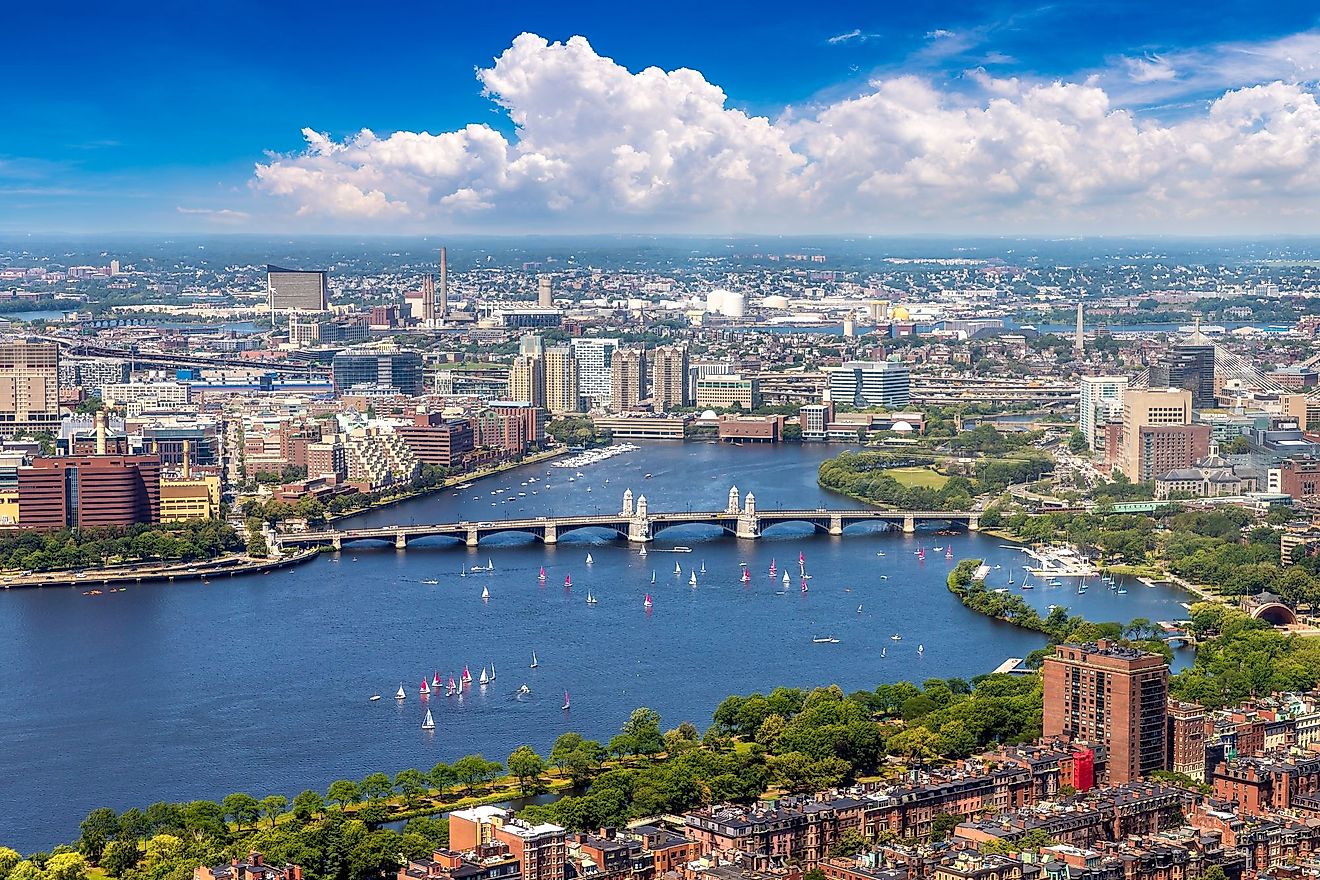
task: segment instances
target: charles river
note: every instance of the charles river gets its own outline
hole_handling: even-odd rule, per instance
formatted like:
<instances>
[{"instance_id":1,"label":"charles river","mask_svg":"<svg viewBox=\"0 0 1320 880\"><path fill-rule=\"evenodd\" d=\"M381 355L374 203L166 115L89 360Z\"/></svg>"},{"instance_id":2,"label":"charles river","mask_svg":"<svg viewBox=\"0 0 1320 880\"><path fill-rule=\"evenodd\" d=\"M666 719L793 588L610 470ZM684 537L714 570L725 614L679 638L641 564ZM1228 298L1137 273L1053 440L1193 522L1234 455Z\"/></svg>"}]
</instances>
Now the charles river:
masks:
<instances>
[{"instance_id":1,"label":"charles river","mask_svg":"<svg viewBox=\"0 0 1320 880\"><path fill-rule=\"evenodd\" d=\"M571 729L605 742L638 705L658 710L665 729L690 719L704 730L716 705L729 694L839 683L847 692L897 680L977 675L1044 645L1042 638L966 611L945 587L946 572L961 558L980 556L993 566L991 587L1021 576L1022 553L987 535L902 534L859 524L838 538L814 534L809 526L788 524L769 528L760 541L738 541L698 525L662 531L645 557L599 530L573 532L552 548L509 533L470 549L443 539L415 541L406 551L362 543L288 571L241 579L139 587L91 598L72 588L0 592L0 844L28 851L77 838L77 824L91 808L145 806L157 800L218 799L232 791L292 794L377 771L423 768L476 751L498 761L525 742L544 754L558 735ZM755 493L759 509L860 506L817 487L816 469L838 446L733 447L702 444L651 444L574 472L541 463L351 521L355 525L467 520L619 510L624 489L646 495L652 511L721 509L732 484ZM1178 619L1187 596L1134 583L1121 596L1097 583L1085 596L1066 586L1019 593L1042 609L1059 602L1092 620ZM495 665L495 683L457 698L430 697L437 729L421 731L420 681L438 671L443 679ZM771 560L794 577L787 588L767 574ZM805 556L809 591L800 592L798 554ZM458 574L489 561L494 572ZM408 697L401 705L393 697L402 682ZM752 580L739 582L744 561Z\"/></svg>"}]
</instances>

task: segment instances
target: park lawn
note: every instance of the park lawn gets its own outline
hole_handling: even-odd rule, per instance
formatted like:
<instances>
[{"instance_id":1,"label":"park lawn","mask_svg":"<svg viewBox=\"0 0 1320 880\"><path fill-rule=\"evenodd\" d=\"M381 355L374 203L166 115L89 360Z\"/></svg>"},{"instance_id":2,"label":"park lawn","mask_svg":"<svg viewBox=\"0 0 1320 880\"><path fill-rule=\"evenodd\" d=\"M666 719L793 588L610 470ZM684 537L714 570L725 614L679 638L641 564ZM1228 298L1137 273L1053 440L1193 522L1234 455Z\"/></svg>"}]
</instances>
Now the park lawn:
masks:
<instances>
[{"instance_id":1,"label":"park lawn","mask_svg":"<svg viewBox=\"0 0 1320 880\"><path fill-rule=\"evenodd\" d=\"M949 478L929 468L923 467L904 467L889 469L883 472L890 476L903 486L911 488L927 488L939 490L946 484Z\"/></svg>"}]
</instances>

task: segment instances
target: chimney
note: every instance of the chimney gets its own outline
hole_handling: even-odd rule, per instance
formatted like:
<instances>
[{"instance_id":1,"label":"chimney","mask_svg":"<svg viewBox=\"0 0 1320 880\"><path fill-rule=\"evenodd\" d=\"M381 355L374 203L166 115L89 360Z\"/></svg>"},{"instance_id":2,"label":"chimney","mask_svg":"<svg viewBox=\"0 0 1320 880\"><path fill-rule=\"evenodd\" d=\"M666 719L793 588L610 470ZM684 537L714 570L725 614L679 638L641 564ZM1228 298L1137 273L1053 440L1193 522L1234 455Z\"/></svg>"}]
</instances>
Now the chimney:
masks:
<instances>
[{"instance_id":1,"label":"chimney","mask_svg":"<svg viewBox=\"0 0 1320 880\"><path fill-rule=\"evenodd\" d=\"M185 480L190 478L190 445L191 441L185 439L183 442L182 467L182 476Z\"/></svg>"},{"instance_id":2,"label":"chimney","mask_svg":"<svg viewBox=\"0 0 1320 880\"><path fill-rule=\"evenodd\" d=\"M107 433L105 411L98 411L95 416L96 445L95 450L97 455L103 455L107 454L107 444L106 439Z\"/></svg>"}]
</instances>

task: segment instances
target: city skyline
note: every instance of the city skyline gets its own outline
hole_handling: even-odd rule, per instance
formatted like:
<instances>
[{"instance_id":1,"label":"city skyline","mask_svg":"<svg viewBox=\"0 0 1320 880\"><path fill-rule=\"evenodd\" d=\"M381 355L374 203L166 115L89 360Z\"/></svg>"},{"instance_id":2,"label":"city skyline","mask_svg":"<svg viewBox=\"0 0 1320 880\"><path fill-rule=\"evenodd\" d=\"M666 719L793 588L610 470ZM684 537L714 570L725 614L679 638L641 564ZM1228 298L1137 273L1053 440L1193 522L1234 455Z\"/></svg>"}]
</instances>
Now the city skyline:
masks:
<instances>
[{"instance_id":1,"label":"city skyline","mask_svg":"<svg viewBox=\"0 0 1320 880\"><path fill-rule=\"evenodd\" d=\"M1197 17L1173 7L994 4L904 7L843 3L806 15L786 5L680 7L644 28L592 3L565 10L516 5L497 22L458 8L360 22L343 6L258 11L239 3L174 18L71 4L19 12L19 30L59 33L78 49L49 64L49 46L32 41L15 50L10 128L0 140L0 231L325 232L827 232L1216 233L1316 232L1320 111L1314 86L1320 37L1314 10L1296 3L1246 11L1225 2ZM150 60L124 57L134 43L153 47Z\"/></svg>"}]
</instances>

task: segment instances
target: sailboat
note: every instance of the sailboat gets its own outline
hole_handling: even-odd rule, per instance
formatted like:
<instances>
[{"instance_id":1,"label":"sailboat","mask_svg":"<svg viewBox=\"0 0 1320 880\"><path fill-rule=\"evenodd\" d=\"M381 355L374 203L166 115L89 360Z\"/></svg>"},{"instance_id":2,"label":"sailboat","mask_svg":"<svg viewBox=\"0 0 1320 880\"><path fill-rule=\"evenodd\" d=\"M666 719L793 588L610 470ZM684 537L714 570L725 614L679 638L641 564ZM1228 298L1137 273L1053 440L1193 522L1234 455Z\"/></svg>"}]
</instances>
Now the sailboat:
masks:
<instances>
[{"instance_id":1,"label":"sailboat","mask_svg":"<svg viewBox=\"0 0 1320 880\"><path fill-rule=\"evenodd\" d=\"M562 711L568 711L571 707L569 693L565 690L565 695L564 703L562 707Z\"/></svg>"},{"instance_id":2,"label":"sailboat","mask_svg":"<svg viewBox=\"0 0 1320 880\"><path fill-rule=\"evenodd\" d=\"M651 583L653 586L656 582L656 574L654 570L653 570L651 578Z\"/></svg>"},{"instance_id":3,"label":"sailboat","mask_svg":"<svg viewBox=\"0 0 1320 880\"><path fill-rule=\"evenodd\" d=\"M1014 578L1011 570L1010 568L1010 573L1007 584L1008 583L1010 585L1014 584Z\"/></svg>"},{"instance_id":4,"label":"sailboat","mask_svg":"<svg viewBox=\"0 0 1320 880\"><path fill-rule=\"evenodd\" d=\"M406 692L402 683L401 683L397 692L395 696L396 700L402 701L406 699Z\"/></svg>"},{"instance_id":5,"label":"sailboat","mask_svg":"<svg viewBox=\"0 0 1320 880\"><path fill-rule=\"evenodd\" d=\"M945 559L952 559L953 554L952 553L952 548L950 544L945 550Z\"/></svg>"},{"instance_id":6,"label":"sailboat","mask_svg":"<svg viewBox=\"0 0 1320 880\"><path fill-rule=\"evenodd\" d=\"M924 548L919 548L916 554L918 561L924 561L925 557L925 552Z\"/></svg>"},{"instance_id":7,"label":"sailboat","mask_svg":"<svg viewBox=\"0 0 1320 880\"><path fill-rule=\"evenodd\" d=\"M447 686L447 696L452 696L457 689L455 681L451 673Z\"/></svg>"},{"instance_id":8,"label":"sailboat","mask_svg":"<svg viewBox=\"0 0 1320 880\"><path fill-rule=\"evenodd\" d=\"M647 549L644 544L639 551L639 556L643 558L647 557Z\"/></svg>"},{"instance_id":9,"label":"sailboat","mask_svg":"<svg viewBox=\"0 0 1320 880\"><path fill-rule=\"evenodd\" d=\"M790 579L789 573L785 570L783 573L782 580L783 585L785 586L789 585Z\"/></svg>"},{"instance_id":10,"label":"sailboat","mask_svg":"<svg viewBox=\"0 0 1320 880\"><path fill-rule=\"evenodd\" d=\"M483 666L480 676L479 681L479 686L486 686L489 682L489 678L486 670Z\"/></svg>"},{"instance_id":11,"label":"sailboat","mask_svg":"<svg viewBox=\"0 0 1320 880\"><path fill-rule=\"evenodd\" d=\"M425 697L429 695L430 691L427 679L423 678L419 690L420 696Z\"/></svg>"},{"instance_id":12,"label":"sailboat","mask_svg":"<svg viewBox=\"0 0 1320 880\"><path fill-rule=\"evenodd\" d=\"M704 564L704 560L703 560L700 565L700 570L699 568L700 574L704 574L706 573L706 569Z\"/></svg>"},{"instance_id":13,"label":"sailboat","mask_svg":"<svg viewBox=\"0 0 1320 880\"><path fill-rule=\"evenodd\" d=\"M776 562L772 557L772 561L769 568L769 576L774 577L776 573Z\"/></svg>"},{"instance_id":14,"label":"sailboat","mask_svg":"<svg viewBox=\"0 0 1320 880\"><path fill-rule=\"evenodd\" d=\"M589 551L586 556L585 563L588 565L593 565L594 561L591 553Z\"/></svg>"},{"instance_id":15,"label":"sailboat","mask_svg":"<svg viewBox=\"0 0 1320 880\"><path fill-rule=\"evenodd\" d=\"M495 681L497 674L495 665L492 661L490 669L490 681Z\"/></svg>"},{"instance_id":16,"label":"sailboat","mask_svg":"<svg viewBox=\"0 0 1320 880\"><path fill-rule=\"evenodd\" d=\"M919 644L918 651L918 655L924 654L924 644Z\"/></svg>"},{"instance_id":17,"label":"sailboat","mask_svg":"<svg viewBox=\"0 0 1320 880\"><path fill-rule=\"evenodd\" d=\"M494 571L493 561L488 557L487 565L485 571Z\"/></svg>"},{"instance_id":18,"label":"sailboat","mask_svg":"<svg viewBox=\"0 0 1320 880\"><path fill-rule=\"evenodd\" d=\"M421 729L426 730L435 730L435 723L430 709L428 708L421 725Z\"/></svg>"},{"instance_id":19,"label":"sailboat","mask_svg":"<svg viewBox=\"0 0 1320 880\"><path fill-rule=\"evenodd\" d=\"M647 593L644 600L643 606L648 609L653 607L653 602L651 597L649 593Z\"/></svg>"},{"instance_id":20,"label":"sailboat","mask_svg":"<svg viewBox=\"0 0 1320 880\"><path fill-rule=\"evenodd\" d=\"M887 655L887 645L886 647L882 647L881 655L881 658L885 658Z\"/></svg>"},{"instance_id":21,"label":"sailboat","mask_svg":"<svg viewBox=\"0 0 1320 880\"><path fill-rule=\"evenodd\" d=\"M859 614L863 612L863 605L859 604L857 611Z\"/></svg>"},{"instance_id":22,"label":"sailboat","mask_svg":"<svg viewBox=\"0 0 1320 880\"><path fill-rule=\"evenodd\" d=\"M675 565L674 574L677 575L681 575L681 568L680 564L676 561Z\"/></svg>"},{"instance_id":23,"label":"sailboat","mask_svg":"<svg viewBox=\"0 0 1320 880\"><path fill-rule=\"evenodd\" d=\"M750 581L750 575L747 570L743 570L742 574L741 581L745 583Z\"/></svg>"},{"instance_id":24,"label":"sailboat","mask_svg":"<svg viewBox=\"0 0 1320 880\"><path fill-rule=\"evenodd\" d=\"M697 575L695 571L690 571L689 584L692 586L696 586L698 582Z\"/></svg>"},{"instance_id":25,"label":"sailboat","mask_svg":"<svg viewBox=\"0 0 1320 880\"><path fill-rule=\"evenodd\" d=\"M442 683L437 670L433 674L433 680L431 686L432 691L437 691L441 689Z\"/></svg>"},{"instance_id":26,"label":"sailboat","mask_svg":"<svg viewBox=\"0 0 1320 880\"><path fill-rule=\"evenodd\" d=\"M808 588L805 577L801 582L800 592L804 594L808 592Z\"/></svg>"},{"instance_id":27,"label":"sailboat","mask_svg":"<svg viewBox=\"0 0 1320 880\"><path fill-rule=\"evenodd\" d=\"M543 566L541 566L539 571L538 580L544 582L546 579L546 575L545 570Z\"/></svg>"},{"instance_id":28,"label":"sailboat","mask_svg":"<svg viewBox=\"0 0 1320 880\"><path fill-rule=\"evenodd\" d=\"M471 684L472 678L469 668L465 665L464 670L461 677L461 682L464 684Z\"/></svg>"},{"instance_id":29,"label":"sailboat","mask_svg":"<svg viewBox=\"0 0 1320 880\"><path fill-rule=\"evenodd\" d=\"M566 575L564 583L565 588L571 588L572 584L571 577Z\"/></svg>"},{"instance_id":30,"label":"sailboat","mask_svg":"<svg viewBox=\"0 0 1320 880\"><path fill-rule=\"evenodd\" d=\"M591 605L595 605L598 601L592 594L589 589L586 599L586 604Z\"/></svg>"},{"instance_id":31,"label":"sailboat","mask_svg":"<svg viewBox=\"0 0 1320 880\"><path fill-rule=\"evenodd\" d=\"M489 592L488 587L483 587L481 595L482 600L489 600L490 596Z\"/></svg>"}]
</instances>

